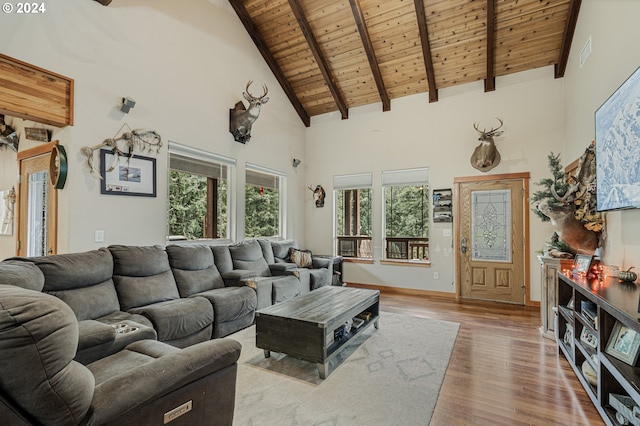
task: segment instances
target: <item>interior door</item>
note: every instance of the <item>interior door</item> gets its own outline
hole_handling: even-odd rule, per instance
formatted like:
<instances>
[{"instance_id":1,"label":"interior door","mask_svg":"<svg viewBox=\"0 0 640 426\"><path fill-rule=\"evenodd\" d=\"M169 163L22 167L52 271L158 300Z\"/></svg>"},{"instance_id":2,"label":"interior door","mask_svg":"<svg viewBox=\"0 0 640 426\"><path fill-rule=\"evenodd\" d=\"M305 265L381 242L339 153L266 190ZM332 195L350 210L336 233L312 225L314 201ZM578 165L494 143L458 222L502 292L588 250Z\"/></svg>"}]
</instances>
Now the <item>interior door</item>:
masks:
<instances>
[{"instance_id":1,"label":"interior door","mask_svg":"<svg viewBox=\"0 0 640 426\"><path fill-rule=\"evenodd\" d=\"M460 297L522 304L529 303L528 282L528 240L526 236L528 232L528 174L489 176L482 178L458 178L454 181L455 185L457 230L456 234L457 270L457 286Z\"/></svg>"},{"instance_id":2,"label":"interior door","mask_svg":"<svg viewBox=\"0 0 640 426\"><path fill-rule=\"evenodd\" d=\"M57 253L57 192L50 178L51 144L45 144L33 149L20 152L18 158L20 166L20 180L18 196L18 202L19 208L18 213L17 254L21 256L43 256Z\"/></svg>"}]
</instances>

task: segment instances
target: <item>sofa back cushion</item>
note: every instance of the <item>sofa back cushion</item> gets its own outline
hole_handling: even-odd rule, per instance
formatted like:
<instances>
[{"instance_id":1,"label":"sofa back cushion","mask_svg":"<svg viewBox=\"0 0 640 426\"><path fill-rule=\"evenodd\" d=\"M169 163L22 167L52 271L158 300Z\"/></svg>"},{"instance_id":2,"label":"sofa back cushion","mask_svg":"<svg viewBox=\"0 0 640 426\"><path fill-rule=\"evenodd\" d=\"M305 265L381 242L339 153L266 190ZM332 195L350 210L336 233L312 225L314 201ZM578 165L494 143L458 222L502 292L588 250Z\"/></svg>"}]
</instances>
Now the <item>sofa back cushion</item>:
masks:
<instances>
[{"instance_id":1,"label":"sofa back cushion","mask_svg":"<svg viewBox=\"0 0 640 426\"><path fill-rule=\"evenodd\" d=\"M126 311L133 308L180 298L175 279L172 273L165 249L161 246L135 246L113 245L108 247L113 257L114 265L113 278L122 310Z\"/></svg>"},{"instance_id":2,"label":"sofa back cushion","mask_svg":"<svg viewBox=\"0 0 640 426\"><path fill-rule=\"evenodd\" d=\"M280 263L282 262L286 263L291 262L290 257L290 248L297 248L296 240L281 240L275 241L275 240L270 242L272 247L274 258L276 263Z\"/></svg>"},{"instance_id":3,"label":"sofa back cushion","mask_svg":"<svg viewBox=\"0 0 640 426\"><path fill-rule=\"evenodd\" d=\"M64 302L50 295L14 286L0 285L0 387L3 394L38 424L49 425L78 425L88 411L93 397L95 383L94 378L88 369L73 360L78 344L78 324L72 311Z\"/></svg>"},{"instance_id":4,"label":"sofa back cushion","mask_svg":"<svg viewBox=\"0 0 640 426\"><path fill-rule=\"evenodd\" d=\"M234 269L253 270L256 274L256 276L271 276L269 267L263 255L262 249L257 240L247 240L229 245L229 249L233 262Z\"/></svg>"},{"instance_id":5,"label":"sofa back cushion","mask_svg":"<svg viewBox=\"0 0 640 426\"><path fill-rule=\"evenodd\" d=\"M275 263L274 253L273 250L272 245L270 240L261 238L257 240L261 248L263 253L263 257L264 257L267 264L271 264Z\"/></svg>"},{"instance_id":6,"label":"sofa back cushion","mask_svg":"<svg viewBox=\"0 0 640 426\"><path fill-rule=\"evenodd\" d=\"M214 245L210 246L214 256L214 261L218 269L221 274L227 272L234 270L233 261L229 249L228 244L223 245Z\"/></svg>"},{"instance_id":7,"label":"sofa back cushion","mask_svg":"<svg viewBox=\"0 0 640 426\"><path fill-rule=\"evenodd\" d=\"M30 289L36 291L42 291L44 284L44 276L41 270L34 264L23 260L13 259L15 260L7 260L0 262L0 284L9 285L14 285L23 288Z\"/></svg>"},{"instance_id":8,"label":"sofa back cushion","mask_svg":"<svg viewBox=\"0 0 640 426\"><path fill-rule=\"evenodd\" d=\"M214 262L214 258L213 253L209 246L201 245L167 245L166 250L172 271L181 297L186 297L212 289L224 287L224 282Z\"/></svg>"},{"instance_id":9,"label":"sofa back cushion","mask_svg":"<svg viewBox=\"0 0 640 426\"><path fill-rule=\"evenodd\" d=\"M44 282L43 291L59 298L69 305L75 314L78 320L94 319L120 310L120 306L112 278L113 272L113 259L108 249L103 248L85 252L26 258L24 260L34 263L42 272L44 276Z\"/></svg>"}]
</instances>

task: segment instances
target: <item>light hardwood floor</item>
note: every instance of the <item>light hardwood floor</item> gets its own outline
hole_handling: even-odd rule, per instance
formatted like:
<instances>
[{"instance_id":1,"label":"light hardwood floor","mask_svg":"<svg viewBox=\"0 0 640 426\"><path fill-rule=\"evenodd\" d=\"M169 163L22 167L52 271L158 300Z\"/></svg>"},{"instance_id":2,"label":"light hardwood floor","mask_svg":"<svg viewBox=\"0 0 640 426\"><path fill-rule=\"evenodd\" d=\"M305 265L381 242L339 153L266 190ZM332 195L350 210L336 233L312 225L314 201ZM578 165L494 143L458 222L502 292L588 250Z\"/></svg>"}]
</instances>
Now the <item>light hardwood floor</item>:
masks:
<instances>
[{"instance_id":1,"label":"light hardwood floor","mask_svg":"<svg viewBox=\"0 0 640 426\"><path fill-rule=\"evenodd\" d=\"M553 341L542 337L539 330L540 322L539 309L497 303L468 301L458 302L445 298L416 296L381 292L380 310L428 318L457 322L460 328L430 426L473 425L600 425L604 423L567 362L558 352L557 347Z\"/></svg>"}]
</instances>

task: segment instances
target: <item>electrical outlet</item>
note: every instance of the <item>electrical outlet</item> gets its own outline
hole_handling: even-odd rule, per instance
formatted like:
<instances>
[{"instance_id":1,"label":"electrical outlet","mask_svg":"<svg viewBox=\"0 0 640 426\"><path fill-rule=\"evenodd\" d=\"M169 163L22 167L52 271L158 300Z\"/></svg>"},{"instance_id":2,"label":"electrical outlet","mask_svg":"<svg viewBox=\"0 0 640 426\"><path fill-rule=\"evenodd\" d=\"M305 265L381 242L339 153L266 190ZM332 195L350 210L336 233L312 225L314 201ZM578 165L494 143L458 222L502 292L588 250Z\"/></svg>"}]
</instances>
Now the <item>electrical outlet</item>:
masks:
<instances>
[{"instance_id":1,"label":"electrical outlet","mask_svg":"<svg viewBox=\"0 0 640 426\"><path fill-rule=\"evenodd\" d=\"M434 272L433 276L435 280L439 279L439 272Z\"/></svg>"},{"instance_id":2,"label":"electrical outlet","mask_svg":"<svg viewBox=\"0 0 640 426\"><path fill-rule=\"evenodd\" d=\"M94 240L96 243L100 243L104 242L104 231L102 230L96 230L95 232L95 236Z\"/></svg>"}]
</instances>

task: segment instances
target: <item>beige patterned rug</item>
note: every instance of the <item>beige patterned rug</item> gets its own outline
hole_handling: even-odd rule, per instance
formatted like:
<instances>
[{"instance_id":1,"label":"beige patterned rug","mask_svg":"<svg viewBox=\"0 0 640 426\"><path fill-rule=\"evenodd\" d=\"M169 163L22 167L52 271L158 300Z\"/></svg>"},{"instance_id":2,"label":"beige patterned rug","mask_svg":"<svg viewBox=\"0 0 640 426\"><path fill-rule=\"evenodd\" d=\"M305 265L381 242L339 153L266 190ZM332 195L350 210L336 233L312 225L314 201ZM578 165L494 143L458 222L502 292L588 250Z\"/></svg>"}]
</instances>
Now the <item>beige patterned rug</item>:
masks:
<instances>
[{"instance_id":1,"label":"beige patterned rug","mask_svg":"<svg viewBox=\"0 0 640 426\"><path fill-rule=\"evenodd\" d=\"M329 364L329 375L325 380L319 379L316 364L273 353L266 359L262 350L255 347L255 326L230 336L243 344L239 364L234 425L239 426L290 426L316 425L327 426L428 425L433 412L459 327L456 323L382 312L380 320L380 329L371 327L349 343L349 347Z\"/></svg>"}]
</instances>

